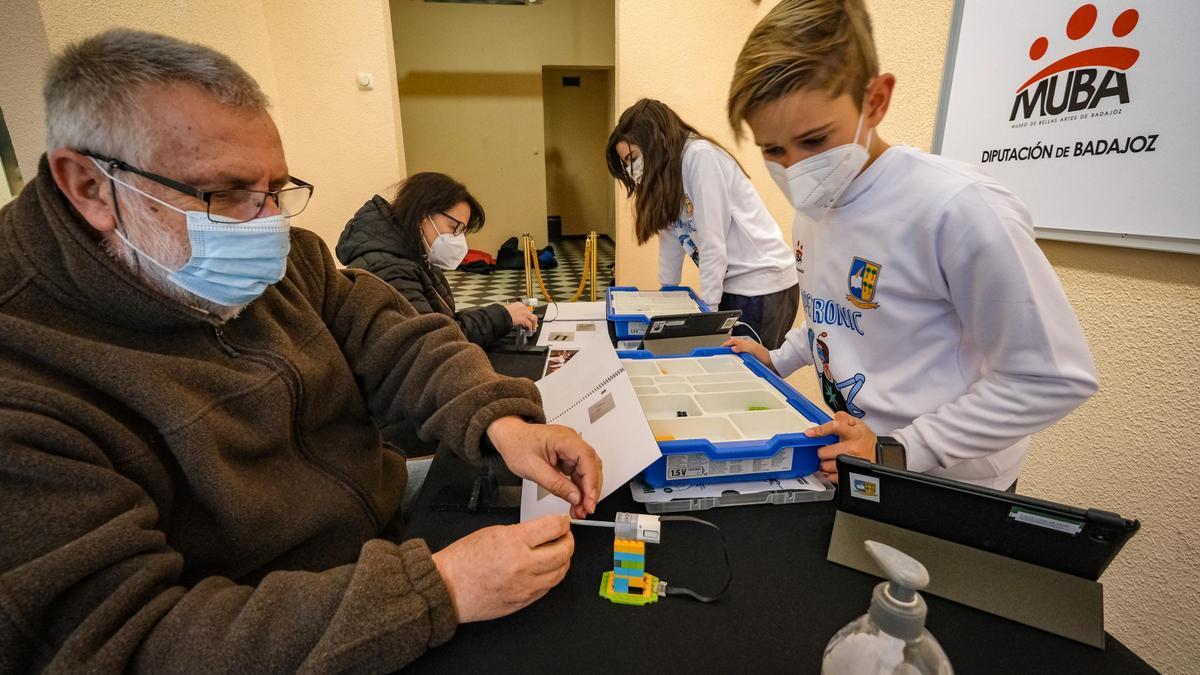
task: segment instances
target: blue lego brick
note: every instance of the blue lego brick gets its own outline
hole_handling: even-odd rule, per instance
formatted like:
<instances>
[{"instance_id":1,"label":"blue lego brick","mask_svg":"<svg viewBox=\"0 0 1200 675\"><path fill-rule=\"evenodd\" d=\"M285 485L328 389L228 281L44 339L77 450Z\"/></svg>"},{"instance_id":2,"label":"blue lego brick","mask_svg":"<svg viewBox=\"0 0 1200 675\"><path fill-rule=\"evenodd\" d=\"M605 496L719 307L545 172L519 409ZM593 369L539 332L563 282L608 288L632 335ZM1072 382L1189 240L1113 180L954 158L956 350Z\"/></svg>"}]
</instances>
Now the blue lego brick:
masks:
<instances>
[{"instance_id":1,"label":"blue lego brick","mask_svg":"<svg viewBox=\"0 0 1200 675\"><path fill-rule=\"evenodd\" d=\"M613 556L614 560L625 560L639 562L644 562L645 558L644 554L625 553L619 552L614 552Z\"/></svg>"},{"instance_id":2,"label":"blue lego brick","mask_svg":"<svg viewBox=\"0 0 1200 675\"><path fill-rule=\"evenodd\" d=\"M613 577L613 591L620 593L629 593L629 583L628 579L620 577Z\"/></svg>"}]
</instances>

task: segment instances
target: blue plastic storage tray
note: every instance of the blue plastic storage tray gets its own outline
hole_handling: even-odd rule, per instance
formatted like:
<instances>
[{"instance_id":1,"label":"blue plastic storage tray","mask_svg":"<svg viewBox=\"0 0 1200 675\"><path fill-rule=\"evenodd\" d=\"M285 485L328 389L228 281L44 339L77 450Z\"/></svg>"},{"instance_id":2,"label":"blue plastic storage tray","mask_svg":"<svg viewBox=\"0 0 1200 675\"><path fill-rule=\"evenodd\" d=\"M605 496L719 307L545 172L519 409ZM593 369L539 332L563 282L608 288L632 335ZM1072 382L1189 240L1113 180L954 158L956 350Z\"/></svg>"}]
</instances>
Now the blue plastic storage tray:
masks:
<instances>
[{"instance_id":1,"label":"blue plastic storage tray","mask_svg":"<svg viewBox=\"0 0 1200 675\"><path fill-rule=\"evenodd\" d=\"M659 375L634 373L641 368L626 364L656 437L661 437L658 431L675 426L711 427L716 432L708 437L658 441L662 457L643 471L642 480L653 487L665 487L673 482L712 483L805 477L820 468L816 449L837 441L835 436L809 438L801 431L777 433L756 437L746 431L752 426L769 428L776 415L782 415L790 421L791 410L815 425L825 423L830 417L757 360L747 354L736 354L727 348L704 348L685 355L657 357L644 350L617 352L622 360L667 362L682 359L697 365L702 370L690 374L666 373L659 366ZM764 405L746 409L732 408L726 412L709 411L706 405L732 405L739 401L754 400L756 393ZM689 417L710 422L681 422L668 415L673 403L700 413ZM756 378L748 376L729 359L705 361L720 356L738 358ZM787 402L762 394L764 381ZM714 441L724 432L752 439ZM645 383L647 378L654 378L653 393L650 385L637 386L637 382ZM652 405L666 407L652 414L648 407ZM685 393L684 387L692 388L692 393ZM741 383L727 380L738 377Z\"/></svg>"},{"instance_id":2,"label":"blue plastic storage tray","mask_svg":"<svg viewBox=\"0 0 1200 675\"><path fill-rule=\"evenodd\" d=\"M608 288L606 294L606 308L607 320L613 323L616 336L620 340L639 339L644 335L652 317L644 314L615 314L612 304L612 295L613 291L622 292L640 292L642 288L621 286ZM682 286L664 286L658 291L686 291L697 304L703 314L712 311L707 304L700 299L690 287Z\"/></svg>"}]
</instances>

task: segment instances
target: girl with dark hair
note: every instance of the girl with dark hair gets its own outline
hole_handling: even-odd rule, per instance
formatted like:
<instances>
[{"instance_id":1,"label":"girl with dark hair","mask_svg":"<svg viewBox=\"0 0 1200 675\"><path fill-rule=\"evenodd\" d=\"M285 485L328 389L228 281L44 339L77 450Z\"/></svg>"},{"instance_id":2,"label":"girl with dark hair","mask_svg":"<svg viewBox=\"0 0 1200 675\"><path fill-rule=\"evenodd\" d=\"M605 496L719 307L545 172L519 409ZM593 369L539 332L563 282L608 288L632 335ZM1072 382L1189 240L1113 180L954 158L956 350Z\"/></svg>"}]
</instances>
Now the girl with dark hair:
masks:
<instances>
[{"instance_id":1,"label":"girl with dark hair","mask_svg":"<svg viewBox=\"0 0 1200 675\"><path fill-rule=\"evenodd\" d=\"M608 141L605 155L609 171L635 200L635 228L639 245L659 235L659 285L678 285L684 258L689 256L700 269L701 297L713 308L742 310L742 321L750 326L767 348L777 349L796 317L799 299L795 261L779 229L738 162L716 142L698 132L662 102L642 98L622 114Z\"/></svg>"},{"instance_id":2,"label":"girl with dark hair","mask_svg":"<svg viewBox=\"0 0 1200 675\"><path fill-rule=\"evenodd\" d=\"M346 225L336 248L337 258L348 267L368 270L398 289L419 313L442 313L455 318L467 340L484 347L499 340L515 326L536 330L537 320L528 307L518 302L507 305L493 304L478 308L456 311L453 297L443 270L456 269L468 252L465 234L479 231L486 221L483 208L461 183L443 173L424 172L415 174L399 184L395 197L390 203L377 195L367 202Z\"/></svg>"}]
</instances>

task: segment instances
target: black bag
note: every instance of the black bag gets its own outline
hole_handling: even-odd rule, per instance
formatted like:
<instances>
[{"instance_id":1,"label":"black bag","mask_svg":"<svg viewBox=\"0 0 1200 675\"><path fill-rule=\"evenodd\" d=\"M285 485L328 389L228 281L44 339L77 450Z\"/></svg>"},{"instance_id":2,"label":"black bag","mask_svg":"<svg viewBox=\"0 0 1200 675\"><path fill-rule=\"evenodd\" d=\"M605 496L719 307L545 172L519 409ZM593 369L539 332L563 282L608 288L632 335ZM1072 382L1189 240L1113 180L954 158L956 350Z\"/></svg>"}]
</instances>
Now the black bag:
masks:
<instances>
[{"instance_id":1,"label":"black bag","mask_svg":"<svg viewBox=\"0 0 1200 675\"><path fill-rule=\"evenodd\" d=\"M501 246L496 256L496 269L501 270L524 270L524 260L523 253L520 248L518 238L514 237L510 237Z\"/></svg>"}]
</instances>

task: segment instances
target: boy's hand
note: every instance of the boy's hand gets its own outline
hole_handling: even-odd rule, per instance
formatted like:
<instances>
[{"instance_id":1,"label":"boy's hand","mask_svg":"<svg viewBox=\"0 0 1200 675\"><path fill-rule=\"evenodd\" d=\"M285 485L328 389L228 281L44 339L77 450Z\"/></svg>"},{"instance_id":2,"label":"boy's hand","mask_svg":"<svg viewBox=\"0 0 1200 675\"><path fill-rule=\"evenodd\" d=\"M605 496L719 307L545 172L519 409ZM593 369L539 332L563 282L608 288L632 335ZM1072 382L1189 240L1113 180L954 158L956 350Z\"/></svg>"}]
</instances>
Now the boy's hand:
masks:
<instances>
[{"instance_id":1,"label":"boy's hand","mask_svg":"<svg viewBox=\"0 0 1200 675\"><path fill-rule=\"evenodd\" d=\"M769 350L759 343L749 338L741 337L731 337L722 344L722 346L731 347L735 353L748 353L768 367L774 369Z\"/></svg>"},{"instance_id":2,"label":"boy's hand","mask_svg":"<svg viewBox=\"0 0 1200 675\"><path fill-rule=\"evenodd\" d=\"M821 461L820 469L832 482L837 483L838 475L836 464L836 456L844 454L849 454L872 462L876 460L877 435L862 421L844 412L837 412L833 420L822 425L808 429L805 434L810 437L838 435L839 442L818 449L818 456Z\"/></svg>"}]
</instances>

